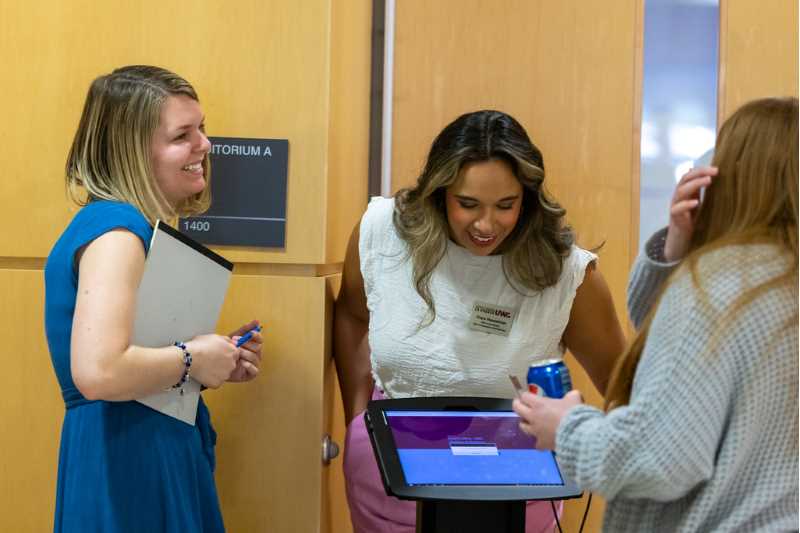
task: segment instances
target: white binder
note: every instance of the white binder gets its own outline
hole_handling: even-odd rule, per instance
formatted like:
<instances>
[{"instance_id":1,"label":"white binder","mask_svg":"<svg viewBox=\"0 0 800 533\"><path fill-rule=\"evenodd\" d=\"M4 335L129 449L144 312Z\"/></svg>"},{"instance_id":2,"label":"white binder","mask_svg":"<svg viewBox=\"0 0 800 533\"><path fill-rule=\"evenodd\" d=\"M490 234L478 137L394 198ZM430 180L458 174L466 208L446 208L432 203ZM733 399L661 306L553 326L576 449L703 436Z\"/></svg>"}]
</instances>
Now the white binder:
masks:
<instances>
[{"instance_id":1,"label":"white binder","mask_svg":"<svg viewBox=\"0 0 800 533\"><path fill-rule=\"evenodd\" d=\"M146 259L144 273L138 290L132 343L144 347L168 347L177 341L187 341L199 334L214 333L233 269L233 264L220 256L161 221L157 221ZM194 426L201 387L199 383L190 378L183 386L183 394L177 389L170 389L136 400L150 407Z\"/></svg>"}]
</instances>

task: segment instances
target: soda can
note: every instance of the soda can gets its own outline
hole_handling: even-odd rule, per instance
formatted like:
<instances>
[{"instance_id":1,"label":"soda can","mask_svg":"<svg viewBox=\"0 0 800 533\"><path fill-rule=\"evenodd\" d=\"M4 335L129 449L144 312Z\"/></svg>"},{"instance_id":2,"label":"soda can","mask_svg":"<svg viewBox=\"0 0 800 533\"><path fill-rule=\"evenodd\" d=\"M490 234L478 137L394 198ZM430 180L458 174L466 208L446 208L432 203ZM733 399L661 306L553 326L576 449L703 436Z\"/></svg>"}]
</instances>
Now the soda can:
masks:
<instances>
[{"instance_id":1,"label":"soda can","mask_svg":"<svg viewBox=\"0 0 800 533\"><path fill-rule=\"evenodd\" d=\"M572 389L571 378L567 367L561 359L547 359L546 360L536 361L529 369L527 376L528 388L531 393L552 398L562 398L566 393Z\"/></svg>"}]
</instances>

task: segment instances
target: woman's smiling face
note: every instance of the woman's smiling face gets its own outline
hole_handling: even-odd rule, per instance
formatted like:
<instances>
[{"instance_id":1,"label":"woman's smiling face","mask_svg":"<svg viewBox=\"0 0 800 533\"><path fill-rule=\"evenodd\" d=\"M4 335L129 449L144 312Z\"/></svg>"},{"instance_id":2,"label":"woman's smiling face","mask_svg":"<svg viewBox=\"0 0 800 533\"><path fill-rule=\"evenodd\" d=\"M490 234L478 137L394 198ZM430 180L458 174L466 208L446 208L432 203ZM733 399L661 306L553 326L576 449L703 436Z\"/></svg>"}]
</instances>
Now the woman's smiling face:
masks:
<instances>
[{"instance_id":1,"label":"woman's smiling face","mask_svg":"<svg viewBox=\"0 0 800 533\"><path fill-rule=\"evenodd\" d=\"M175 207L188 198L201 192L206 187L205 172L203 162L211 147L210 143L204 132L204 117L198 101L184 95L171 95L165 100L161 110L159 124L153 135L151 146L151 165L158 187L171 206Z\"/></svg>"},{"instance_id":2,"label":"woman's smiling face","mask_svg":"<svg viewBox=\"0 0 800 533\"><path fill-rule=\"evenodd\" d=\"M507 162L497 159L471 163L463 166L455 183L446 189L446 203L447 217L451 239L475 255L485 256L490 255L497 249L513 230L519 218L522 204L523 188Z\"/></svg>"}]
</instances>

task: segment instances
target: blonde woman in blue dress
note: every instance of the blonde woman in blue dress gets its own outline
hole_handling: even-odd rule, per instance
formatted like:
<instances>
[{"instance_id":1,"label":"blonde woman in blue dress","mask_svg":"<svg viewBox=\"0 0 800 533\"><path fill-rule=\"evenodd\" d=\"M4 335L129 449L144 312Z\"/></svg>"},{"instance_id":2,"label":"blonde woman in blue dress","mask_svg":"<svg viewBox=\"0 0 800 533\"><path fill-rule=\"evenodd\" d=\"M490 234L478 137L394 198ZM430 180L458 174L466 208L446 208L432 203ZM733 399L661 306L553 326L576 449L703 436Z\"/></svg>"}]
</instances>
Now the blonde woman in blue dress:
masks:
<instances>
[{"instance_id":1,"label":"blonde woman in blue dress","mask_svg":"<svg viewBox=\"0 0 800 533\"><path fill-rule=\"evenodd\" d=\"M147 349L130 343L138 289L155 220L170 220L204 211L209 205L208 154L211 146L204 132L204 117L193 86L176 74L157 67L131 65L98 78L91 84L67 163L67 185L72 197L83 206L53 247L46 264L45 326L51 357L66 406L60 446L54 531L58 533L217 532L224 531L213 475L215 434L205 405L201 397L194 427L132 400L181 384L188 375L206 387L217 388L229 381L249 381L259 374L262 339L258 332L239 349L235 341L258 323L254 320L228 336L210 333L190 339L174 339L178 345Z\"/></svg>"}]
</instances>

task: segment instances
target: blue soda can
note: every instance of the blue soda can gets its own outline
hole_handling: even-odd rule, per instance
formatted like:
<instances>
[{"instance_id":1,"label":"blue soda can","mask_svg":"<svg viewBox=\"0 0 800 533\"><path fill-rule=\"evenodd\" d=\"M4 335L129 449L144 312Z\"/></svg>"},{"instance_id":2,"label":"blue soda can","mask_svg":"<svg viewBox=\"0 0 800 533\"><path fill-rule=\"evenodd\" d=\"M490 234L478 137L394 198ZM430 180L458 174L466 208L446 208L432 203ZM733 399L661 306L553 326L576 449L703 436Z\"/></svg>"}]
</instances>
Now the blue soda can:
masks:
<instances>
[{"instance_id":1,"label":"blue soda can","mask_svg":"<svg viewBox=\"0 0 800 533\"><path fill-rule=\"evenodd\" d=\"M571 378L567 367L561 359L548 359L539 361L530 366L527 376L528 387L530 392L537 395L553 398L562 398L566 393L572 389Z\"/></svg>"}]
</instances>

